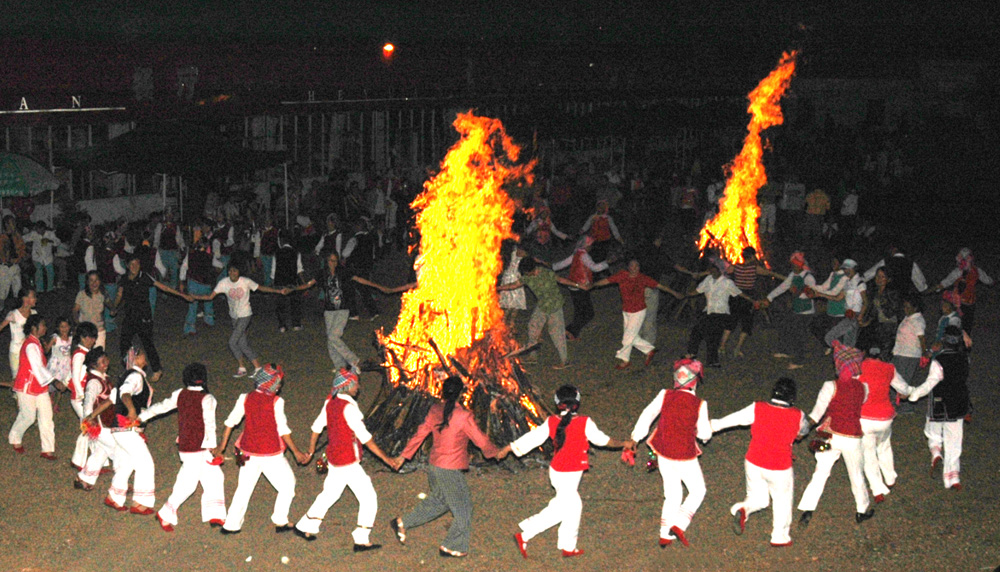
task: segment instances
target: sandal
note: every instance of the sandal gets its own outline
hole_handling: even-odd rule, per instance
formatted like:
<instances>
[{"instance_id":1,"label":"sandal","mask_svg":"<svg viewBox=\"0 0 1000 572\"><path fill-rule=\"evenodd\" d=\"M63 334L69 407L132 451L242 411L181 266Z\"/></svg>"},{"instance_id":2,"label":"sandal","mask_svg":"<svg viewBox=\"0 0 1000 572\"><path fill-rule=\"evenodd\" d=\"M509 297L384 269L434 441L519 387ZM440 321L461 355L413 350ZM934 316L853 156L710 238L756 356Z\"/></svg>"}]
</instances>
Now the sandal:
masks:
<instances>
[{"instance_id":1,"label":"sandal","mask_svg":"<svg viewBox=\"0 0 1000 572\"><path fill-rule=\"evenodd\" d=\"M400 544L405 544L406 537L405 528L403 527L401 519L398 517L389 522L390 527L393 531L395 533L396 537Z\"/></svg>"}]
</instances>

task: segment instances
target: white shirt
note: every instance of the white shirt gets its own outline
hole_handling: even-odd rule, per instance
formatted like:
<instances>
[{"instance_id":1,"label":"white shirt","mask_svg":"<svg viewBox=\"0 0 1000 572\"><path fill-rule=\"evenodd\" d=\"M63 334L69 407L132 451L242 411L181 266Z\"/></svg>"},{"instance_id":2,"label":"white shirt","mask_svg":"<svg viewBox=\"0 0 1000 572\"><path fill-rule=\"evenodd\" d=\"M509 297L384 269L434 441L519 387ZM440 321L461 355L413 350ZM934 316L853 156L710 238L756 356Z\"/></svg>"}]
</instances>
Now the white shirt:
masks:
<instances>
[{"instance_id":1,"label":"white shirt","mask_svg":"<svg viewBox=\"0 0 1000 572\"><path fill-rule=\"evenodd\" d=\"M202 444L202 449L211 449L217 446L216 432L216 414L217 402L214 396L207 393L201 402L204 427L204 434ZM202 387L193 386L175 390L169 397L150 406L138 416L143 423L157 416L171 412L177 408L177 400L181 391L185 389L193 391L203 391Z\"/></svg>"},{"instance_id":2,"label":"white shirt","mask_svg":"<svg viewBox=\"0 0 1000 572\"><path fill-rule=\"evenodd\" d=\"M345 421L356 437L363 444L368 443L373 438L364 423L364 417L357 403L351 396L343 394L339 394L335 397L348 402L343 411ZM323 406L310 428L313 433L320 434L327 427L327 416L326 412L327 406L330 400L326 399Z\"/></svg>"},{"instance_id":3,"label":"white shirt","mask_svg":"<svg viewBox=\"0 0 1000 572\"><path fill-rule=\"evenodd\" d=\"M130 395L135 395L139 393L143 390L145 379L145 373L139 369L133 368L122 382L120 386L111 391L110 399L113 403L117 403L119 395L129 394ZM140 404L134 404L138 410Z\"/></svg>"},{"instance_id":4,"label":"white shirt","mask_svg":"<svg viewBox=\"0 0 1000 572\"><path fill-rule=\"evenodd\" d=\"M729 314L729 299L733 296L739 296L742 292L731 279L722 274L717 280L709 274L698 286L696 291L705 295L707 302L705 310L706 314Z\"/></svg>"},{"instance_id":5,"label":"white shirt","mask_svg":"<svg viewBox=\"0 0 1000 572\"><path fill-rule=\"evenodd\" d=\"M946 288L954 284L962 275L962 270L956 267L939 283ZM990 285L994 284L994 280L989 276L986 273L983 269L977 266L976 268L978 275L978 281L984 283L982 284Z\"/></svg>"},{"instance_id":6,"label":"white shirt","mask_svg":"<svg viewBox=\"0 0 1000 572\"><path fill-rule=\"evenodd\" d=\"M245 318L252 316L252 310L250 304L250 292L258 289L258 284L251 279L241 275L234 283L228 276L220 280L213 292L226 294L228 304L230 317L234 319Z\"/></svg>"},{"instance_id":7,"label":"white shirt","mask_svg":"<svg viewBox=\"0 0 1000 572\"><path fill-rule=\"evenodd\" d=\"M909 395L907 399L911 402L916 402L921 398L929 394L938 383L943 380L944 373L941 364L936 360L932 360L930 364L927 377L924 383L914 389Z\"/></svg>"},{"instance_id":8,"label":"white shirt","mask_svg":"<svg viewBox=\"0 0 1000 572\"><path fill-rule=\"evenodd\" d=\"M903 318L897 329L893 354L902 357L917 358L921 357L922 353L919 337L925 335L926 329L926 322L920 311Z\"/></svg>"},{"instance_id":9,"label":"white shirt","mask_svg":"<svg viewBox=\"0 0 1000 572\"><path fill-rule=\"evenodd\" d=\"M7 314L6 319L9 320L9 326L11 334L11 338L9 348L9 352L12 354L19 352L26 337L23 330L24 325L27 319L17 308ZM37 310L31 309L30 314L37 314Z\"/></svg>"},{"instance_id":10,"label":"white shirt","mask_svg":"<svg viewBox=\"0 0 1000 572\"><path fill-rule=\"evenodd\" d=\"M525 236L529 236L536 232L541 223L541 218L535 217L525 230ZM568 235L557 229L553 221L549 220L549 230L551 234L563 240L569 239Z\"/></svg>"},{"instance_id":11,"label":"white shirt","mask_svg":"<svg viewBox=\"0 0 1000 572\"><path fill-rule=\"evenodd\" d=\"M580 235L586 234L597 217L606 216L610 232L616 240L621 241L621 237L612 217L609 215L604 215L592 214L587 220L579 232Z\"/></svg>"},{"instance_id":12,"label":"white shirt","mask_svg":"<svg viewBox=\"0 0 1000 572\"><path fill-rule=\"evenodd\" d=\"M713 432L717 432L731 427L742 426L751 426L755 421L755 413L757 403L751 403L750 405L740 410L730 414L720 419L714 419L710 422ZM808 428L810 424L803 412L800 424L800 434L804 428ZM782 401L772 399L769 403L771 405L789 407L789 404Z\"/></svg>"},{"instance_id":13,"label":"white shirt","mask_svg":"<svg viewBox=\"0 0 1000 572\"><path fill-rule=\"evenodd\" d=\"M84 416L88 416L93 412L95 403L97 398L100 394L102 389L102 385L100 381L92 380L86 384L83 402L83 412ZM106 374L95 370L89 370L90 373L102 380L106 380Z\"/></svg>"},{"instance_id":14,"label":"white shirt","mask_svg":"<svg viewBox=\"0 0 1000 572\"><path fill-rule=\"evenodd\" d=\"M770 292L767 296L768 301L772 301L790 288L795 277L803 274L803 273L788 273L788 275L785 280ZM803 280L805 286L816 288L816 284L815 279L811 273L804 273ZM810 301L810 309L802 314L815 314L815 306L804 291L799 293L798 298Z\"/></svg>"},{"instance_id":15,"label":"white shirt","mask_svg":"<svg viewBox=\"0 0 1000 572\"><path fill-rule=\"evenodd\" d=\"M42 387L46 387L55 380L54 376L45 366L41 349L38 345L32 344L26 348L26 356L28 360L28 364L34 377ZM24 367L23 363L18 367Z\"/></svg>"},{"instance_id":16,"label":"white shirt","mask_svg":"<svg viewBox=\"0 0 1000 572\"><path fill-rule=\"evenodd\" d=\"M70 382L78 399L82 400L84 396L84 391L83 382L86 376L86 369L84 365L88 350L84 346L79 346L79 349L84 351L81 353L74 351L71 360L71 375Z\"/></svg>"},{"instance_id":17,"label":"white shirt","mask_svg":"<svg viewBox=\"0 0 1000 572\"><path fill-rule=\"evenodd\" d=\"M599 263L595 263L589 253L585 251L580 258L582 264L595 274L605 270L610 266L606 260ZM571 255L556 263L552 267L552 271L559 271L572 265L572 263L576 250ZM569 288L573 290L578 290L574 287Z\"/></svg>"},{"instance_id":18,"label":"white shirt","mask_svg":"<svg viewBox=\"0 0 1000 572\"><path fill-rule=\"evenodd\" d=\"M824 415L836 391L836 381L827 381L822 386L813 409L809 415L813 422L818 422ZM867 400L869 392L868 385L862 382L864 390L864 397L862 404Z\"/></svg>"},{"instance_id":19,"label":"white shirt","mask_svg":"<svg viewBox=\"0 0 1000 572\"><path fill-rule=\"evenodd\" d=\"M842 203L840 212L841 216L854 216L857 214L858 206L858 195L852 192L845 197Z\"/></svg>"},{"instance_id":20,"label":"white shirt","mask_svg":"<svg viewBox=\"0 0 1000 572\"><path fill-rule=\"evenodd\" d=\"M41 233L33 231L23 236L24 243L32 243L32 257L33 261L39 264L46 265L53 263L53 249L61 243L52 230L47 230Z\"/></svg>"},{"instance_id":21,"label":"white shirt","mask_svg":"<svg viewBox=\"0 0 1000 572\"><path fill-rule=\"evenodd\" d=\"M284 400L280 397L276 397L274 404L275 419L279 437L291 434L291 430L288 426L284 408ZM224 426L232 428L239 424L242 420L245 414L245 401L248 394L240 394L232 411L225 421Z\"/></svg>"},{"instance_id":22,"label":"white shirt","mask_svg":"<svg viewBox=\"0 0 1000 572\"><path fill-rule=\"evenodd\" d=\"M911 280L918 292L924 292L928 287L925 276L917 264L912 262ZM864 273L863 278L866 282L873 279L878 269L886 265L883 258ZM896 253L893 257L904 257L903 253Z\"/></svg>"},{"instance_id":23,"label":"white shirt","mask_svg":"<svg viewBox=\"0 0 1000 572\"><path fill-rule=\"evenodd\" d=\"M832 273L823 285L813 288L816 292L835 297L843 290L846 309L859 313L863 307L863 299L861 293L866 291L867 287L861 276L856 273L853 277L846 279L846 274L842 274L841 278L835 286L831 288L827 286L832 280L836 273Z\"/></svg>"},{"instance_id":24,"label":"white shirt","mask_svg":"<svg viewBox=\"0 0 1000 572\"><path fill-rule=\"evenodd\" d=\"M161 248L160 245L164 223L158 223L155 229L154 233L153 246L159 250ZM175 225L175 240L178 246L178 250L185 250L185 243L180 229L180 225Z\"/></svg>"},{"instance_id":25,"label":"white shirt","mask_svg":"<svg viewBox=\"0 0 1000 572\"><path fill-rule=\"evenodd\" d=\"M667 391L663 389L656 396L646 407L640 415L634 427L631 435L631 439L637 442L646 437L650 430L651 425L661 413L663 401ZM696 427L696 435L697 439L703 442L708 442L712 435L712 429L708 413L707 402L702 400L699 411Z\"/></svg>"},{"instance_id":26,"label":"white shirt","mask_svg":"<svg viewBox=\"0 0 1000 572\"><path fill-rule=\"evenodd\" d=\"M546 422L539 425L510 444L511 450L516 456L520 457L524 455L545 443L549 438L549 424ZM597 446L606 446L610 441L610 437L601 431L596 425L592 419L588 417L585 424L585 435L588 441Z\"/></svg>"}]
</instances>

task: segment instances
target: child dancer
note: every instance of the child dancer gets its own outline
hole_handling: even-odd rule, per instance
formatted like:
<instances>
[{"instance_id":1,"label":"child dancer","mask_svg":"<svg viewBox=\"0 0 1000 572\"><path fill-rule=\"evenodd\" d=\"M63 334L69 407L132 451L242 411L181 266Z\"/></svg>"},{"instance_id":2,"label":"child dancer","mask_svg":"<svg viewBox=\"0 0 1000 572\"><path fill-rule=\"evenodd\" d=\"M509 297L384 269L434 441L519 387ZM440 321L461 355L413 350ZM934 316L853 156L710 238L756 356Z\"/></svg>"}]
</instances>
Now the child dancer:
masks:
<instances>
[{"instance_id":1,"label":"child dancer","mask_svg":"<svg viewBox=\"0 0 1000 572\"><path fill-rule=\"evenodd\" d=\"M238 378L247 375L244 358L250 361L254 368L254 372L260 369L260 364L255 353L249 345L247 332L252 318L252 309L250 303L250 293L257 290L268 293L287 294L289 290L278 290L267 286L259 285L251 279L242 275L240 264L234 261L229 264L228 271L228 279L224 278L217 283L211 294L201 295L189 293L187 298L209 302L216 296L220 294L226 295L233 326L233 332L229 340L229 346L230 350L238 362L238 369L234 376Z\"/></svg>"},{"instance_id":2,"label":"child dancer","mask_svg":"<svg viewBox=\"0 0 1000 572\"><path fill-rule=\"evenodd\" d=\"M359 380L355 372L342 368L334 379L331 393L313 424L309 453L310 458L315 452L318 439L325 427L328 433L327 458L330 466L324 484L323 490L297 524L294 531L297 535L310 541L315 540L324 517L329 509L340 497L345 487L349 487L358 499L359 506L357 526L353 532L354 552L361 552L379 549L382 545L370 543L370 533L375 521L378 506L376 493L369 477L361 466L362 446L366 447L387 464L395 468L392 461L374 441L364 425L363 415L354 399L359 391Z\"/></svg>"},{"instance_id":3,"label":"child dancer","mask_svg":"<svg viewBox=\"0 0 1000 572\"><path fill-rule=\"evenodd\" d=\"M284 410L284 400L277 395L280 390L284 374L279 365L267 364L252 376L256 388L253 392L240 395L232 411L224 423L226 427L220 445L212 452L214 457L223 457L233 428L246 418L244 431L236 441L237 452L237 464L241 466L236 490L233 496L221 533L226 534L235 534L241 531L249 500L262 473L277 491L274 509L271 518L277 533L290 531L294 527L289 523L288 514L295 492L295 476L283 454L287 445L299 464L308 463L309 456L299 450L291 437Z\"/></svg>"},{"instance_id":4,"label":"child dancer","mask_svg":"<svg viewBox=\"0 0 1000 572\"><path fill-rule=\"evenodd\" d=\"M527 543L537 535L555 525L559 525L557 547L561 550L563 558L581 555L584 551L576 548L582 509L582 502L578 490L583 473L589 468L588 457L588 442L603 447L633 449L636 442L628 440L614 440L601 431L589 417L577 415L580 404L580 394L578 389L571 385L563 385L555 392L555 401L559 414L551 416L542 424L501 449L497 457L502 460L510 451L521 457L551 439L555 447L549 471L550 482L557 494L541 512L519 523L521 531L513 536L522 557L527 558Z\"/></svg>"},{"instance_id":5,"label":"child dancer","mask_svg":"<svg viewBox=\"0 0 1000 572\"><path fill-rule=\"evenodd\" d=\"M216 446L216 414L217 400L208 391L208 370L202 363L190 363L183 371L182 378L184 387L175 391L167 398L151 406L138 417L144 423L153 418L170 412L176 409L178 413L178 433L177 444L182 466L178 472L172 493L156 515L161 528L167 532L172 532L177 524L177 510L195 491L200 483L203 489L201 501L202 521L214 526L222 526L226 516L224 496L224 476L220 466L222 458L214 459L211 452Z\"/></svg>"},{"instance_id":6,"label":"child dancer","mask_svg":"<svg viewBox=\"0 0 1000 572\"><path fill-rule=\"evenodd\" d=\"M61 317L56 320L56 330L48 340L49 356L47 367L53 375L58 387L67 388L71 379L71 354L73 343L71 335L71 326L68 318Z\"/></svg>"},{"instance_id":7,"label":"child dancer","mask_svg":"<svg viewBox=\"0 0 1000 572\"><path fill-rule=\"evenodd\" d=\"M85 382L87 371L85 364L87 354L95 345L98 333L95 324L88 322L84 322L77 325L71 360L71 373L68 385L70 393L70 406L82 421L85 416L84 407ZM81 433L77 438L71 464L77 471L81 471L85 465L90 447L90 439L85 433Z\"/></svg>"},{"instance_id":8,"label":"child dancer","mask_svg":"<svg viewBox=\"0 0 1000 572\"><path fill-rule=\"evenodd\" d=\"M96 346L86 354L84 362L87 372L84 384L83 412L85 416L81 425L82 433L88 436L91 446L91 452L84 467L78 474L74 482L74 488L86 491L92 490L99 475L104 471L103 467L109 458L117 464L118 456L114 439L110 431L114 418L114 411L112 407L103 407L110 399L113 385L107 378L107 372L110 365L110 360L102 346ZM96 408L101 408L100 412L94 413Z\"/></svg>"},{"instance_id":9,"label":"child dancer","mask_svg":"<svg viewBox=\"0 0 1000 572\"><path fill-rule=\"evenodd\" d=\"M690 545L684 533L705 497L706 491L703 475L697 458L701 453L695 439L707 442L711 437L712 431L708 415L707 402L694 396L697 384L702 378L702 363L696 360L682 359L675 362L673 368L674 385L672 390L661 390L640 415L631 434L632 441L638 441L646 437L653 421L659 416L658 426L647 443L658 456L658 465L664 488L664 501L661 512L659 545L664 548L678 538L686 546ZM681 502L683 492L682 485L688 489L688 497Z\"/></svg>"}]
</instances>

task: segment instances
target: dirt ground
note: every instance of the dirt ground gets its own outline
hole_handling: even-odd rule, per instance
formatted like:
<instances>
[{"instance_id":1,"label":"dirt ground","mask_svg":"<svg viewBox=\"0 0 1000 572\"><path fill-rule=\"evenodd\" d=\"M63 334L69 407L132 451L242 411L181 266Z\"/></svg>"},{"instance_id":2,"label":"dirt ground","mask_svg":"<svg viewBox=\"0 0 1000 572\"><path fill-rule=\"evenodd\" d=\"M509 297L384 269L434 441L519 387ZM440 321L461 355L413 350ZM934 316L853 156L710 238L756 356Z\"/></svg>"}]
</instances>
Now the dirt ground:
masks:
<instances>
[{"instance_id":1,"label":"dirt ground","mask_svg":"<svg viewBox=\"0 0 1000 572\"><path fill-rule=\"evenodd\" d=\"M471 554L462 561L447 561L436 554L450 516L410 532L407 546L398 545L388 527L389 519L410 509L427 486L423 471L395 475L370 455L364 463L378 493L380 508L372 540L385 546L378 552L354 555L351 548L357 501L348 493L329 512L317 542L307 543L291 534L275 535L269 517L275 492L263 479L257 488L241 535L225 537L201 522L197 495L182 506L177 531L164 534L153 517L117 513L100 504L111 477L103 476L93 492L74 491L69 460L78 421L63 396L56 420L58 462L38 458L38 430L32 427L23 441L29 453L17 456L8 446L0 447L0 537L0 571L176 570L230 571L296 570L576 569L591 570L750 570L961 571L992 570L998 565L1000 476L995 455L1000 423L997 414L997 316L994 292L980 302L971 384L977 414L965 428L961 493L943 489L940 471L931 475L921 413L896 417L893 439L899 482L871 520L858 526L843 463L836 466L809 529L792 528L793 547L769 548L770 510L752 515L744 536L731 533L729 507L744 496L743 458L750 432L737 430L714 436L700 459L709 493L687 532L692 546L656 547L662 490L658 474L620 464L618 451L596 450L580 488L584 506L578 546L587 553L567 562L556 551L554 528L529 543L529 560L522 560L511 539L519 521L539 511L553 495L542 463L528 459L517 474L487 463L467 474L475 505ZM612 369L621 331L619 294L607 289L595 293L596 320L570 348L573 367L560 373L549 368L556 356L547 339L537 364L527 371L546 400L558 385L569 382L581 387L584 412L613 437L625 438L642 408L668 380L672 359L682 353L689 325L661 311L657 362L645 369L637 358L624 374ZM308 445L309 425L321 407L331 377L320 313L315 298L309 298L303 331L278 334L269 295L255 296L251 342L265 360L282 361L289 376L282 392L294 437L301 448ZM230 330L226 316L191 338L181 337L183 302L162 297L157 310L156 337L167 371L156 389L160 398L179 386L181 368L194 359L209 365L211 390L220 401L219 428L239 393L249 390L250 382L231 378L235 365L225 346ZM768 396L773 381L786 372L770 356L777 332L760 323L740 361L726 357L722 370L709 370L698 394L709 402L710 415L716 418ZM175 451L176 419L171 415L150 423L147 433L156 464L157 508L168 498L179 463ZM799 405L808 412L822 382L832 376L832 362L813 344L808 366L793 375L799 382ZM383 315L374 322L349 322L346 339L363 357L374 358L371 333L375 326L392 327L397 301L385 298ZM309 466L295 468L298 485L290 516L298 520L322 488L322 478ZM804 443L795 446L796 503L810 477L814 462ZM70 310L70 292L43 295L38 309L49 317ZM378 373L364 373L360 401L366 412L381 382ZM17 411L13 398L0 399L0 425L7 432ZM231 460L225 464L227 502L236 488L237 468ZM925 312L929 325L937 322L936 302ZM215 308L224 316L225 304L221 299ZM117 334L108 343L117 351Z\"/></svg>"}]
</instances>

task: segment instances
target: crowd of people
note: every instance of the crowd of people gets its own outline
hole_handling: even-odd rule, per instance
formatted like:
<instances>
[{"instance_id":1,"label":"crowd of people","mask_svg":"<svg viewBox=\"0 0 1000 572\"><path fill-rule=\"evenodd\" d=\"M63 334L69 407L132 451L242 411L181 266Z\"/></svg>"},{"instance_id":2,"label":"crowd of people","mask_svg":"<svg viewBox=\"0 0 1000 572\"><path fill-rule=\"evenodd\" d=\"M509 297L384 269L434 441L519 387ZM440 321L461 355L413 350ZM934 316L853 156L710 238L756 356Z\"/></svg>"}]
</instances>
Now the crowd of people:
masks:
<instances>
[{"instance_id":1,"label":"crowd of people","mask_svg":"<svg viewBox=\"0 0 1000 572\"><path fill-rule=\"evenodd\" d=\"M695 208L703 201L690 184L678 186L666 229L616 223L613 197L597 199L583 222L570 225L549 198L557 192L543 184L524 200L517 224L520 240L507 246L497 292L510 324L535 299L521 361L533 363L546 325L561 369L572 366L571 345L590 346L587 329L594 316L591 290L615 284L621 297L622 339L613 368L629 369L634 348L648 367L656 360L661 291L697 310L684 354L672 364L670 384L640 413L628 438L612 439L581 411L580 391L567 384L555 393L556 414L511 443L493 443L462 405L466 382L441 372L442 394L398 457L391 457L377 445L356 402L361 360L342 338L348 321L378 315L374 289L390 295L415 285L411 275L394 288L375 282L374 270L383 255L404 247L403 235L359 199L313 215L326 226L320 230L301 212L294 225L277 227L265 211L255 217L218 212L183 226L169 212L136 222L95 226L81 218L65 243L41 222L24 232L13 217L4 217L0 245L0 295L15 301L1 326L11 328L10 363L18 414L8 436L14 451L24 454L24 432L37 423L43 460L56 460L52 393L66 390L83 429L72 456L75 489L91 491L104 471L114 474L103 503L115 510L154 516L168 533L178 525L177 509L202 485L202 520L228 535L240 533L255 485L263 474L278 492L271 518L276 530L315 540L327 511L349 486L361 505L352 537L356 553L377 549L371 538L378 506L376 490L361 464L363 447L396 471L433 435L428 468L429 495L408 513L389 522L396 539L405 544L408 532L449 512L455 517L439 549L442 557L464 557L469 551L472 503L463 471L469 468L469 440L488 458L526 455L550 440L554 444L549 476L556 495L545 509L521 522L514 539L521 556L528 557L528 542L544 530L559 525L557 546L567 558L576 555L582 503L577 489L588 464L588 445L623 449L623 461L633 461L638 442L646 438L662 477L664 500L658 532L658 546L690 542L685 533L707 493L697 444L730 427L750 426L751 438L745 461L747 496L732 506L734 532L741 535L751 514L773 504L772 547L791 545L793 485L792 444L814 432L815 472L798 505L800 526L808 526L833 466L842 457L849 473L858 523L870 519L895 483L890 427L901 398L911 403L929 395L925 429L933 468L942 465L944 486L958 491L963 420L973 411L967 385L977 285L994 283L966 247L957 254L955 269L931 287L920 268L895 245L864 273L849 252L856 243L832 241L824 227L831 200L814 191L803 198L807 207L782 239L803 245L791 250L785 275L767 266L750 247L736 265L711 252L688 252L704 215ZM251 345L252 291L275 295L278 332L302 329L302 291L319 286L333 382L303 448L292 439L279 390L286 375L281 366L261 359ZM250 378L255 386L232 405L220 439L206 365L191 362L182 372L183 387L154 403L151 390L164 373L154 334L160 292L182 299L190 306L179 332L197 336L198 322L214 325L213 298L225 294L233 328L229 341L236 378ZM779 344L772 356L794 371L805 367L811 333L835 362L836 380L825 383L809 415L796 408L797 382L784 376L775 383L769 399L715 419L695 390L709 368L737 367L760 316L778 324ZM141 435L146 422L176 410L181 464L170 498L155 511L154 455ZM285 449L302 465L324 453L327 473L322 492L296 523L288 517L296 483ZM78 286L71 316L56 318L37 314L38 294L68 283ZM244 430L233 443L239 471L237 489L226 508L222 464L236 426ZM941 320L929 334L922 310L925 291L940 291ZM831 274L819 283L806 253L830 254ZM116 330L123 374L112 376L107 334ZM561 285L569 288L573 320L566 323ZM762 217L763 233L782 232L771 225L766 201ZM784 197L805 189L793 179L784 186ZM788 313L774 311L786 292L792 300ZM725 346L737 328L741 331L730 355ZM29 259L36 272L31 277L20 271ZM840 215L852 217L849 193ZM920 368L928 369L925 382L915 378ZM719 187L713 183L706 192L718 198ZM862 226L843 219L841 229Z\"/></svg>"}]
</instances>

